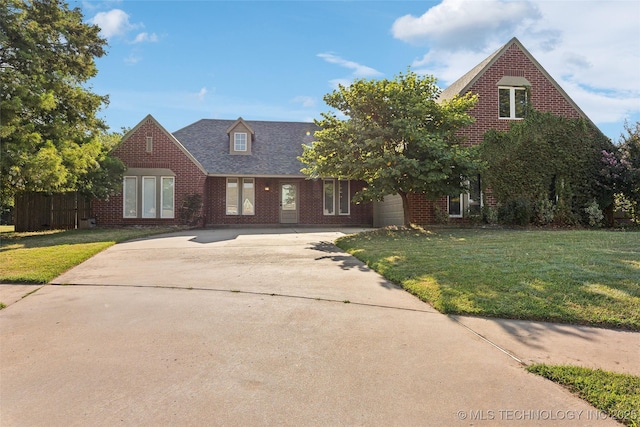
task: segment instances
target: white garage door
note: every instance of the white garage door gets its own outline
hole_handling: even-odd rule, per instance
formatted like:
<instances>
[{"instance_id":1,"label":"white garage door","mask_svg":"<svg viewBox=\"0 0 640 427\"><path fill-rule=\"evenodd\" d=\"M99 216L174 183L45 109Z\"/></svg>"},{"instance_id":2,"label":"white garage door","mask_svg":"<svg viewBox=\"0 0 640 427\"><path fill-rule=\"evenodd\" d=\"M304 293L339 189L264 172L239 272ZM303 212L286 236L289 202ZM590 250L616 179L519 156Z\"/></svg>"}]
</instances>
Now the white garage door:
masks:
<instances>
[{"instance_id":1,"label":"white garage door","mask_svg":"<svg viewBox=\"0 0 640 427\"><path fill-rule=\"evenodd\" d=\"M374 227L381 227L393 225L402 226L403 224L403 213L402 200L399 195L386 195L383 201L374 203Z\"/></svg>"}]
</instances>

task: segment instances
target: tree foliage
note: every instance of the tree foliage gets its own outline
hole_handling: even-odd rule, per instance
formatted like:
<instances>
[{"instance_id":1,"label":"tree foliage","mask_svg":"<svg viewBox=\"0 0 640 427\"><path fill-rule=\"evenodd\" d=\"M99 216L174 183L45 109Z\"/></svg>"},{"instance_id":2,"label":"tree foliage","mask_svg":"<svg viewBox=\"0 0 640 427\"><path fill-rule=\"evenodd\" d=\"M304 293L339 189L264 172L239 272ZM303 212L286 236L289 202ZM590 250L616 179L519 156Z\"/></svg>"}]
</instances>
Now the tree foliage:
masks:
<instances>
[{"instance_id":1,"label":"tree foliage","mask_svg":"<svg viewBox=\"0 0 640 427\"><path fill-rule=\"evenodd\" d=\"M403 200L405 224L409 223L409 193L422 193L431 198L453 193L460 193L465 184L463 177L472 175L479 165L476 149L464 145L454 132L473 121L467 112L477 101L475 96L469 95L438 103L440 91L433 76L420 76L409 70L396 76L394 80L357 80L348 87L342 86L323 97L327 104L344 115L344 120L333 113L322 113L322 118L315 123L322 129L315 133L316 141L310 146L305 146L300 160L307 166L302 171L310 177L330 177L364 181L367 187L353 197L354 202L381 200L385 195L399 194Z\"/></svg>"},{"instance_id":2,"label":"tree foliage","mask_svg":"<svg viewBox=\"0 0 640 427\"><path fill-rule=\"evenodd\" d=\"M636 122L633 126L625 122L625 128L626 134L621 135L619 147L619 171L616 177L618 177L618 188L620 192L629 203L631 208L632 217L636 223L640 223L640 122Z\"/></svg>"},{"instance_id":3,"label":"tree foliage","mask_svg":"<svg viewBox=\"0 0 640 427\"><path fill-rule=\"evenodd\" d=\"M101 177L100 166L107 166L112 173L120 167L105 157L104 134L107 125L95 115L107 101L107 97L92 93L86 86L86 82L98 73L94 59L104 56L106 41L100 37L98 27L84 23L82 14L78 8L71 10L66 3L59 0L0 0L0 108L2 112L0 173L1 178L2 204L7 205L17 191L42 191L47 192L83 190L96 195L109 193L108 189L97 189L102 183L89 179Z\"/></svg>"},{"instance_id":4,"label":"tree foliage","mask_svg":"<svg viewBox=\"0 0 640 427\"><path fill-rule=\"evenodd\" d=\"M585 210L595 200L602 211L612 205L614 192L613 184L602 172L607 169L604 153L614 151L611 141L585 119L568 119L548 113L531 110L524 120L513 123L507 132L491 130L486 133L481 148L481 156L488 166L483 176L483 185L491 189L493 195L506 213L517 219L516 223L525 224L540 218L555 217L555 221L563 224L588 223L589 219Z\"/></svg>"}]
</instances>

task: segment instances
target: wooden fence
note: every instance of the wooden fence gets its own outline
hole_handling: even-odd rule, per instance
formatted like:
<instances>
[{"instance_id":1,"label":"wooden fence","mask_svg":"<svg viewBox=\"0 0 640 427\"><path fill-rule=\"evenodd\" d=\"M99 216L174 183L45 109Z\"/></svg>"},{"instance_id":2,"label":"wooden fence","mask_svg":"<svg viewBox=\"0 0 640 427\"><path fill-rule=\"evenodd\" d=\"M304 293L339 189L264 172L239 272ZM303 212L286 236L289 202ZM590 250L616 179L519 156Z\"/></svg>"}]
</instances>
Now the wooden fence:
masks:
<instances>
[{"instance_id":1,"label":"wooden fence","mask_svg":"<svg viewBox=\"0 0 640 427\"><path fill-rule=\"evenodd\" d=\"M15 231L38 231L52 229L76 229L80 224L81 220L91 218L91 200L77 193L65 193L51 194L31 192L16 194L14 215L15 223Z\"/></svg>"}]
</instances>

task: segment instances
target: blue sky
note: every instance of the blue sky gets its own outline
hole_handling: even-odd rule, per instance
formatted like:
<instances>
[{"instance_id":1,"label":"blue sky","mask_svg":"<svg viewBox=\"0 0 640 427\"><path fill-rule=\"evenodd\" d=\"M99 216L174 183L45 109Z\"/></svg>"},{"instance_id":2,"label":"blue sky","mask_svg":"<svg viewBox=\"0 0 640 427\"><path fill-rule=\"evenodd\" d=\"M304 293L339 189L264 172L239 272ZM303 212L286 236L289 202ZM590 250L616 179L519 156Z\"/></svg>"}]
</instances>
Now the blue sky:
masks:
<instances>
[{"instance_id":1,"label":"blue sky","mask_svg":"<svg viewBox=\"0 0 640 427\"><path fill-rule=\"evenodd\" d=\"M72 1L69 6L82 8L86 21L99 25L108 41L108 55L97 60L99 74L89 82L94 92L110 96L110 105L100 113L113 130L134 126L148 114L152 114L170 133L203 118L292 121L310 121L329 109L321 98L340 83L347 84L357 78L392 78L409 67L420 74L433 74L443 89L516 35L522 43L604 133L616 142L623 131L623 121L640 122L640 4L637 0L589 1L573 0L551 1L546 0L332 1L137 1Z\"/></svg>"}]
</instances>

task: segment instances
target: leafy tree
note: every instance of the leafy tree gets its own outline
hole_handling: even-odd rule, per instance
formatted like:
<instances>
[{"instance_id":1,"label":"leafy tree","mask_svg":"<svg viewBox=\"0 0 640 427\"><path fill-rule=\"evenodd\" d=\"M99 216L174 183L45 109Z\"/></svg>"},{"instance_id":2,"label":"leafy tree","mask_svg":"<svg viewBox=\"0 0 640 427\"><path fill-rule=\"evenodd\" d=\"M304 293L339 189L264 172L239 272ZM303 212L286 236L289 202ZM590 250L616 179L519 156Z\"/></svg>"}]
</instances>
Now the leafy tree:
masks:
<instances>
[{"instance_id":1,"label":"leafy tree","mask_svg":"<svg viewBox=\"0 0 640 427\"><path fill-rule=\"evenodd\" d=\"M99 27L84 23L81 11L77 8L70 10L67 4L60 0L0 0L0 108L2 112L0 172L1 202L3 206L9 205L17 191L39 191L50 192L84 190L96 195L108 193L106 189L98 190L99 182L88 178L100 175L99 167L114 164L104 157L105 147L100 136L107 129L106 124L95 115L107 101L107 97L92 93L84 84L97 73L95 59L104 56L106 40L99 37Z\"/></svg>"},{"instance_id":2,"label":"leafy tree","mask_svg":"<svg viewBox=\"0 0 640 427\"><path fill-rule=\"evenodd\" d=\"M506 216L517 216L528 210L528 214L516 221L521 224L528 223L534 217L549 219L551 200L556 222L570 224L579 222L588 223L589 219L584 209L592 204L594 199L602 210L612 205L614 192L611 181L603 173L603 169L608 170L604 153L613 151L614 147L610 140L584 119L568 119L545 112L531 110L524 120L513 123L507 132L491 130L486 133L481 148L481 156L488 166L482 178L484 185L491 189Z\"/></svg>"},{"instance_id":3,"label":"leafy tree","mask_svg":"<svg viewBox=\"0 0 640 427\"><path fill-rule=\"evenodd\" d=\"M305 146L300 160L307 165L302 171L310 177L329 177L364 181L367 187L353 197L354 202L380 200L386 195L399 193L403 202L405 226L410 220L409 193L423 193L429 198L436 198L445 194L460 193L465 188L464 177L471 176L479 166L476 150L463 144L454 132L473 121L467 112L477 101L476 97L469 95L438 103L440 91L433 76L421 77L409 70L406 74L401 73L392 80L357 80L348 87L342 86L324 97L326 103L346 116L341 120L335 113L322 113L322 118L315 123L322 128L315 133L316 141L310 146Z\"/></svg>"},{"instance_id":4,"label":"leafy tree","mask_svg":"<svg viewBox=\"0 0 640 427\"><path fill-rule=\"evenodd\" d=\"M625 127L626 135L622 134L620 140L620 150L621 158L619 163L623 170L620 174L619 186L620 190L631 206L633 219L636 223L640 223L640 122L636 122L633 126L625 122Z\"/></svg>"}]
</instances>

